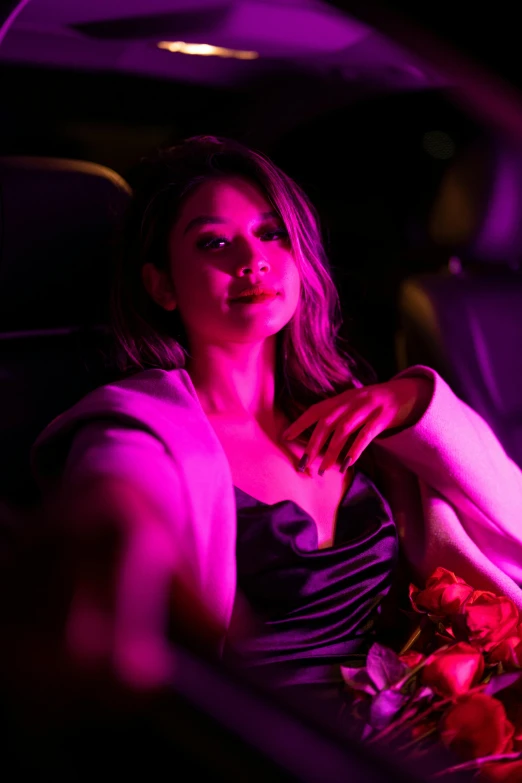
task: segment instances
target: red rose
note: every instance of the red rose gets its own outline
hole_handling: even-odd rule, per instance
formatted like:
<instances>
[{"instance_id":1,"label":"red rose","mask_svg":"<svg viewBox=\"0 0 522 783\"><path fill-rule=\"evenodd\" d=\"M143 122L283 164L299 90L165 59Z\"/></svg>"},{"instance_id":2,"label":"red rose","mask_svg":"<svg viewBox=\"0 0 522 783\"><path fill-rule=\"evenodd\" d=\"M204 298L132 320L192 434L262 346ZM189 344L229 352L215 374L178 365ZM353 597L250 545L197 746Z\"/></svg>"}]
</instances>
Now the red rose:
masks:
<instances>
[{"instance_id":1,"label":"red rose","mask_svg":"<svg viewBox=\"0 0 522 783\"><path fill-rule=\"evenodd\" d=\"M522 779L522 760L517 760L510 762L499 762L492 764L487 764L483 766L481 773L481 778L494 783L519 783Z\"/></svg>"},{"instance_id":2,"label":"red rose","mask_svg":"<svg viewBox=\"0 0 522 783\"><path fill-rule=\"evenodd\" d=\"M435 652L429 659L422 671L422 682L440 695L446 697L454 697L467 693L469 689L479 682L484 671L484 660L481 652L464 641L452 646L448 649Z\"/></svg>"},{"instance_id":3,"label":"red rose","mask_svg":"<svg viewBox=\"0 0 522 783\"><path fill-rule=\"evenodd\" d=\"M498 596L490 592L482 591L474 591L466 604L462 606L460 614L464 616L469 641L485 651L489 651L509 636L516 635L516 631L520 621L518 609L512 600L504 596Z\"/></svg>"},{"instance_id":4,"label":"red rose","mask_svg":"<svg viewBox=\"0 0 522 783\"><path fill-rule=\"evenodd\" d=\"M513 671L522 668L522 624L518 625L516 635L506 637L500 644L491 649L489 656L489 660L493 663L501 662L505 671Z\"/></svg>"},{"instance_id":5,"label":"red rose","mask_svg":"<svg viewBox=\"0 0 522 783\"><path fill-rule=\"evenodd\" d=\"M411 669L413 669L419 665L423 661L425 657L421 652L411 650L399 656L400 660L407 666Z\"/></svg>"},{"instance_id":6,"label":"red rose","mask_svg":"<svg viewBox=\"0 0 522 783\"><path fill-rule=\"evenodd\" d=\"M496 698L501 702L505 710L508 720L515 726L515 732L513 737L514 743L514 750L519 752L522 751L522 694L520 688L520 684L517 683L500 691L496 694Z\"/></svg>"},{"instance_id":7,"label":"red rose","mask_svg":"<svg viewBox=\"0 0 522 783\"><path fill-rule=\"evenodd\" d=\"M411 584L409 593L411 602L414 609L419 612L427 612L437 615L445 615L457 613L465 602L473 592L473 588L462 579L446 569L439 566L428 579L423 591Z\"/></svg>"},{"instance_id":8,"label":"red rose","mask_svg":"<svg viewBox=\"0 0 522 783\"><path fill-rule=\"evenodd\" d=\"M476 693L461 697L443 716L439 727L441 740L448 747L459 757L465 760L510 752L513 746L514 725L507 719L503 705L495 698L482 693Z\"/></svg>"}]
</instances>

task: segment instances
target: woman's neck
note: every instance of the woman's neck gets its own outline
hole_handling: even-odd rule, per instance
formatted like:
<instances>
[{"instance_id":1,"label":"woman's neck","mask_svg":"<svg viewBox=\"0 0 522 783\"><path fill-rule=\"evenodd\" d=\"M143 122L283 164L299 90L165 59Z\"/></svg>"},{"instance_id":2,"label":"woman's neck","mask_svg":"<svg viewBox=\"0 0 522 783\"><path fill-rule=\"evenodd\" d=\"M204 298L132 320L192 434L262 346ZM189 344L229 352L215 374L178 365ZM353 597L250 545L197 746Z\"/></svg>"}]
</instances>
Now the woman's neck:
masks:
<instances>
[{"instance_id":1,"label":"woman's neck","mask_svg":"<svg viewBox=\"0 0 522 783\"><path fill-rule=\"evenodd\" d=\"M234 419L255 419L259 421L273 421L275 416L275 352L266 339L263 344L253 346L245 344L224 347L220 346L208 346L189 357L185 368L189 375L196 390L203 409L208 415Z\"/></svg>"}]
</instances>

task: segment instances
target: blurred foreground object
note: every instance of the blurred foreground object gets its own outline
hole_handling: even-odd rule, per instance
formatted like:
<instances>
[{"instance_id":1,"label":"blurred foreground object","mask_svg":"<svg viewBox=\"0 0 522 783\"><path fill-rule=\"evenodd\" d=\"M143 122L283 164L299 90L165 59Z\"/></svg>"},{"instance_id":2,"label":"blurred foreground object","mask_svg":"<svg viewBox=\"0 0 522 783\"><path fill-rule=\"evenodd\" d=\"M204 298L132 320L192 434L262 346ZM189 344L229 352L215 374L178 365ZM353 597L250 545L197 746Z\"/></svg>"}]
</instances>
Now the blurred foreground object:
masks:
<instances>
[{"instance_id":1,"label":"blurred foreground object","mask_svg":"<svg viewBox=\"0 0 522 783\"><path fill-rule=\"evenodd\" d=\"M111 571L119 538L109 526L99 525L85 506L85 522L90 515L92 524L90 543L66 532L59 512L50 520L48 510L18 515L3 505L0 510L2 538L1 606L4 623L1 650L0 707L3 720L4 769L16 769L19 776L25 773L79 780L90 779L101 771L142 773L189 770L191 775L201 773L211 780L288 781L366 781L419 781L427 779L407 762L382 754L378 747L368 749L350 743L322 718L319 704L288 705L222 666L211 650L213 635L201 637L201 617L196 620L193 612L199 608L185 603L186 615L180 614L177 634L185 643L169 643L165 634L161 648L170 667L156 683L144 684L123 676L110 655L86 656L71 653L66 634L78 584L78 563L98 563L97 579L99 600L111 595ZM430 773L444 766L445 760L430 758ZM78 530L78 519L69 531Z\"/></svg>"}]
</instances>

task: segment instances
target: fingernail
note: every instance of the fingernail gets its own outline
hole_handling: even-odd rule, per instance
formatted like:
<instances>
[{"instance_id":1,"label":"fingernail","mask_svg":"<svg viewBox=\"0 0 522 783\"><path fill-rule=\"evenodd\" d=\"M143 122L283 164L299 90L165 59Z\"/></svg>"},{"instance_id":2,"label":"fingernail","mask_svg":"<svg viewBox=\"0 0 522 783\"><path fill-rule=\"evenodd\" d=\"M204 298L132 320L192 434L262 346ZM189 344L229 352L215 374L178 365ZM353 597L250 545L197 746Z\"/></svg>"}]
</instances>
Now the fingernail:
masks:
<instances>
[{"instance_id":1,"label":"fingernail","mask_svg":"<svg viewBox=\"0 0 522 783\"><path fill-rule=\"evenodd\" d=\"M340 468L340 472L342 473L343 472L348 468L352 461L351 457L347 456L343 462Z\"/></svg>"},{"instance_id":2,"label":"fingernail","mask_svg":"<svg viewBox=\"0 0 522 783\"><path fill-rule=\"evenodd\" d=\"M296 470L303 473L308 463L309 457L309 455L305 453L301 458L299 462Z\"/></svg>"}]
</instances>

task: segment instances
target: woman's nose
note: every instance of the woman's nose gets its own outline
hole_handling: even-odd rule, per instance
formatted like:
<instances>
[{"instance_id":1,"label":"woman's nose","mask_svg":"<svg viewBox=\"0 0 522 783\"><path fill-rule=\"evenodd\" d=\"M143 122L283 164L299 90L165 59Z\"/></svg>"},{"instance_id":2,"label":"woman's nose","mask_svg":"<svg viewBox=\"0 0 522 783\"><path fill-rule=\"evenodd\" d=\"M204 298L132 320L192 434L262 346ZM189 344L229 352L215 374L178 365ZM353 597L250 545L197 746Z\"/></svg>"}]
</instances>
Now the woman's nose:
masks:
<instances>
[{"instance_id":1,"label":"woman's nose","mask_svg":"<svg viewBox=\"0 0 522 783\"><path fill-rule=\"evenodd\" d=\"M259 242L255 245L245 242L241 250L241 251L237 267L238 271L244 273L269 270L269 265L265 253L263 252L263 248L259 247Z\"/></svg>"},{"instance_id":2,"label":"woman's nose","mask_svg":"<svg viewBox=\"0 0 522 783\"><path fill-rule=\"evenodd\" d=\"M253 273L257 271L261 271L265 272L269 270L269 266L268 262L264 259L251 260L253 261L243 263L239 265L238 270L240 274L244 274Z\"/></svg>"}]
</instances>

